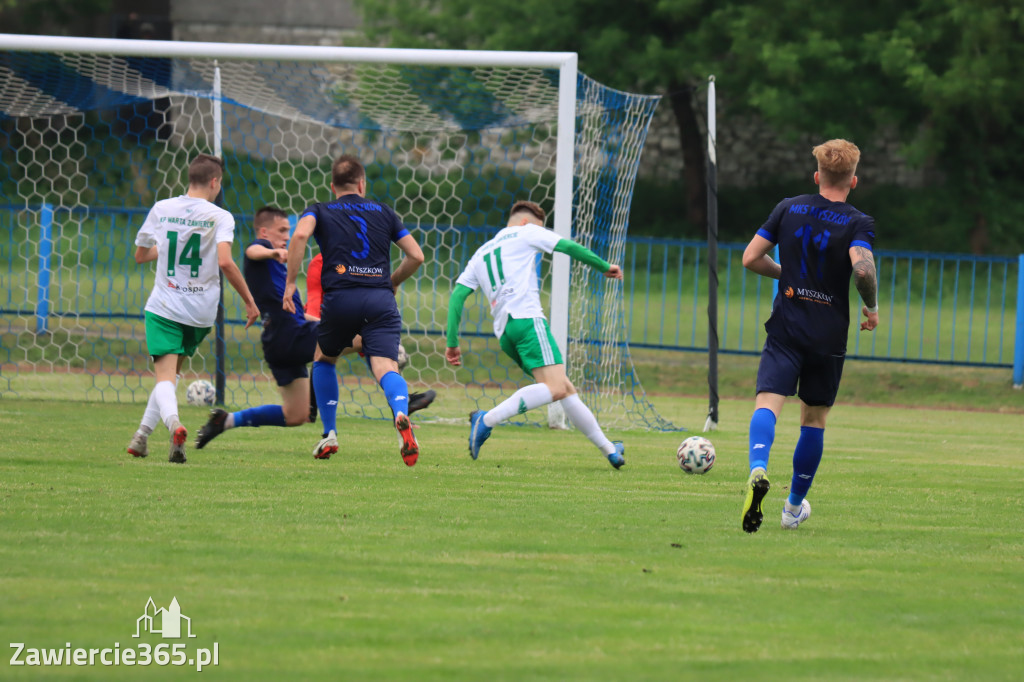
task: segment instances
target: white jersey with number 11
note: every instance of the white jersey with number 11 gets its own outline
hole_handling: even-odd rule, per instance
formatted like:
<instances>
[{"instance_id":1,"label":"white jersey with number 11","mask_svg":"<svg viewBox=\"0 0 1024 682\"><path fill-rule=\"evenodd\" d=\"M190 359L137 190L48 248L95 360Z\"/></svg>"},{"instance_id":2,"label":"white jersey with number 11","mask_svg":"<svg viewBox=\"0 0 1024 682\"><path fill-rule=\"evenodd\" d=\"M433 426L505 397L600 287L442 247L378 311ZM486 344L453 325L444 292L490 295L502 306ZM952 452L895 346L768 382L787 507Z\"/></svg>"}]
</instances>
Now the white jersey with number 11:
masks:
<instances>
[{"instance_id":1,"label":"white jersey with number 11","mask_svg":"<svg viewBox=\"0 0 1024 682\"><path fill-rule=\"evenodd\" d=\"M474 290L480 288L488 299L494 321L494 333L499 338L503 335L508 317L523 319L545 317L539 296L536 257L539 252L551 253L561 238L552 231L532 224L521 226L507 227L498 232L496 236L477 250L456 282Z\"/></svg>"}]
</instances>

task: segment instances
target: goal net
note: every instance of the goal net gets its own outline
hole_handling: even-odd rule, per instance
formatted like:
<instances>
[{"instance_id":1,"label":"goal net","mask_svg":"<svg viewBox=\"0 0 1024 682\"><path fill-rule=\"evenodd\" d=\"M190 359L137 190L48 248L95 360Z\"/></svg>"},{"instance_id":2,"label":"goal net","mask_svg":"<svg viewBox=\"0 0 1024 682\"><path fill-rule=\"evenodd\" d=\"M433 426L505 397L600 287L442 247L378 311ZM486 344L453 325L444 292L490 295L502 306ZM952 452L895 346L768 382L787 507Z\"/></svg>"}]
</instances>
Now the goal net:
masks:
<instances>
[{"instance_id":1,"label":"goal net","mask_svg":"<svg viewBox=\"0 0 1024 682\"><path fill-rule=\"evenodd\" d=\"M446 367L443 356L449 293L473 251L505 224L508 209L516 199L534 200L554 216L555 230L584 244L609 261L622 263L633 187L640 154L658 98L614 91L575 71L575 55L312 48L0 36L0 398L59 396L74 399L142 403L153 385L141 314L152 285L152 266L134 264L134 237L152 203L185 192L187 163L197 152L221 153L226 163L223 205L236 216L235 257L253 240L252 217L262 205L275 205L296 218L310 204L330 198L330 161L341 153L356 154L367 166L368 194L392 205L424 248L426 263L398 294L410 364L403 370L412 390L438 389L440 397L423 419L464 419L470 409L488 408L529 380L500 352L483 296L470 297L462 323L463 368ZM600 419L609 426L671 428L648 402L632 365L625 339L622 285L556 255L537 262L544 302L564 349L571 378ZM224 326L215 331L183 369L185 382L204 377L219 384L229 409L278 401L277 389L262 361L258 328L244 329L244 309L232 288L224 286ZM342 387L339 414L379 418L391 413L359 356L347 356L338 364Z\"/></svg>"}]
</instances>

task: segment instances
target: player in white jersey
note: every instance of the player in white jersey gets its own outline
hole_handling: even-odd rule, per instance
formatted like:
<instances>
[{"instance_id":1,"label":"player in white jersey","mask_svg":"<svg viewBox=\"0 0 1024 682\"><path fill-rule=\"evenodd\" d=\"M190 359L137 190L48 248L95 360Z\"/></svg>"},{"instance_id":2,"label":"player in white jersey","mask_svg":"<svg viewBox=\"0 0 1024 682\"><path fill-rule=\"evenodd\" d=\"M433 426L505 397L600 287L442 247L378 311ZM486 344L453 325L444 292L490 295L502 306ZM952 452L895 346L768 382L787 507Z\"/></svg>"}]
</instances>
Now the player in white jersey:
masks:
<instances>
[{"instance_id":1,"label":"player in white jersey","mask_svg":"<svg viewBox=\"0 0 1024 682\"><path fill-rule=\"evenodd\" d=\"M576 427L594 443L616 469L625 464L622 442L612 442L605 436L593 414L580 399L567 376L560 351L552 335L540 302L535 261L539 253L562 252L599 270L610 279L623 279L621 267L608 263L588 249L543 227L546 215L543 209L533 202L519 201L512 206L507 226L492 239L478 249L457 281L450 300L447 333L446 360L454 366L462 365L458 334L465 299L476 289L481 289L489 302L493 316L494 330L504 352L537 382L521 389L491 410L471 412L469 447L472 458L476 459L483 443L490 435L493 426L520 413L560 400L567 415Z\"/></svg>"},{"instance_id":2,"label":"player in white jersey","mask_svg":"<svg viewBox=\"0 0 1024 682\"><path fill-rule=\"evenodd\" d=\"M184 447L188 431L179 421L175 386L184 358L192 356L215 322L220 295L220 271L244 300L248 328L259 316L259 310L231 253L234 231L234 220L231 214L212 203L220 193L224 163L216 156L199 154L188 167L189 188L185 195L157 202L150 211L136 238L135 261L140 264L157 260L154 286L145 307L146 348L154 360L156 380L140 425L128 446L128 452L137 458L148 455L148 438L159 421L163 421L171 435L169 462L180 463L186 462Z\"/></svg>"}]
</instances>

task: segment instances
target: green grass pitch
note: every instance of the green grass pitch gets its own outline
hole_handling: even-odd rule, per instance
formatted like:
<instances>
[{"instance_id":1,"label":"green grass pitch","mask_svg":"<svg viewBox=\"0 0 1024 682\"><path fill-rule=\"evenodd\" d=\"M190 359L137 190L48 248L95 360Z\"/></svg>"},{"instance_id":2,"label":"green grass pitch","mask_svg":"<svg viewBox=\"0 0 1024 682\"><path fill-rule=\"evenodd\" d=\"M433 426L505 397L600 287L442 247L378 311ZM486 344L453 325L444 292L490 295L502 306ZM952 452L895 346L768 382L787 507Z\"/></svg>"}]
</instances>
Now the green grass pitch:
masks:
<instances>
[{"instance_id":1,"label":"green grass pitch","mask_svg":"<svg viewBox=\"0 0 1024 682\"><path fill-rule=\"evenodd\" d=\"M349 419L340 423L342 451L328 462L311 459L317 428L239 430L226 433L180 466L168 464L163 427L152 437L150 458L136 461L124 452L143 406L3 399L0 412L0 640L33 648L126 648L184 641L188 650L218 646L220 662L201 675L224 680L1019 680L1024 666L1024 424L1018 414L837 406L826 434L826 453L810 497L813 517L795 533L779 529L799 411L789 404L780 421L770 472L773 483L761 532L748 536L740 528L750 401L723 401L715 468L705 476L687 476L674 463L680 433L608 433L627 442L627 466L615 472L580 434L519 427L499 427L475 463L466 454L467 426L425 422L417 431L423 452L416 468L403 466L394 434L387 422ZM192 679L191 667L11 666L9 648L0 668L0 679ZM165 608L175 596L191 622L194 639L163 640L157 635L132 636L148 598ZM664 398L657 405L670 419L700 427L704 401ZM185 407L182 414L193 435L204 418L202 410Z\"/></svg>"}]
</instances>

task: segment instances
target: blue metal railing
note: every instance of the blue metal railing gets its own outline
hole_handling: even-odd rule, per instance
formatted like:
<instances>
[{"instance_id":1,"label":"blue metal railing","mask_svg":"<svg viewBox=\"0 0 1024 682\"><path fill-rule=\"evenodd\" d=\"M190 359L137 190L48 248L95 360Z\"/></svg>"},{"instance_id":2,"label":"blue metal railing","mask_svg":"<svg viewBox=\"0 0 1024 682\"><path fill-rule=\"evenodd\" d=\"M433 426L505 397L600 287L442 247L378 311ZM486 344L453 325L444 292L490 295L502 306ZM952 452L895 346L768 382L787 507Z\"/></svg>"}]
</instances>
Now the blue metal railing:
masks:
<instances>
[{"instance_id":1,"label":"blue metal railing","mask_svg":"<svg viewBox=\"0 0 1024 682\"><path fill-rule=\"evenodd\" d=\"M1012 368L1015 385L1024 381L1024 258L878 250L876 254L882 322L874 333L860 333L856 321L861 318L859 296L851 289L849 358L937 364ZM132 262L134 237L147 209L69 208L0 206L0 280L7 295L0 299L0 315L33 315L37 333L47 332L50 317L129 319L139 318L147 295L143 271ZM707 248L704 242L633 236L625 244L624 314L629 344L635 348L698 351L707 349ZM718 246L720 353L758 354L764 341L763 324L769 315L774 294L772 282L747 271L740 262L744 244L725 244ZM442 249L455 258L424 269L418 277L420 290L430 290L430 305L444 308L446 291L477 246L498 229L417 225L427 254ZM237 216L239 243L251 239L251 216ZM227 313L230 323L244 318L233 296ZM427 325L422 330L430 335L444 333Z\"/></svg>"}]
</instances>

